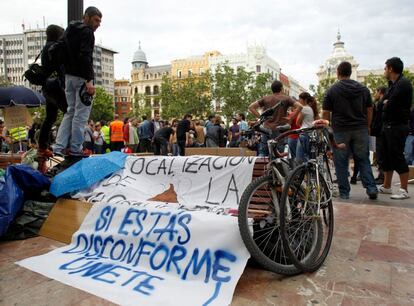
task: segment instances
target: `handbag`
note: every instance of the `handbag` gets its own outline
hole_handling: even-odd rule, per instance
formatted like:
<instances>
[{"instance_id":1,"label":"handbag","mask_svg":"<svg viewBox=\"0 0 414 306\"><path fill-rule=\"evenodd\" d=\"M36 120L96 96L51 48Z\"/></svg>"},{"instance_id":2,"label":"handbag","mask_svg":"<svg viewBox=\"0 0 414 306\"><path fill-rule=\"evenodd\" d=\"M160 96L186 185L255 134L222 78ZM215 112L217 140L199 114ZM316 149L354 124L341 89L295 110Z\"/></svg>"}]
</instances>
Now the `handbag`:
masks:
<instances>
[{"instance_id":1,"label":"handbag","mask_svg":"<svg viewBox=\"0 0 414 306\"><path fill-rule=\"evenodd\" d=\"M25 71L23 75L31 84L36 85L44 85L46 81L47 77L47 76L42 66L36 63L42 53L42 50L37 56L35 59L34 63L30 64L28 69Z\"/></svg>"}]
</instances>

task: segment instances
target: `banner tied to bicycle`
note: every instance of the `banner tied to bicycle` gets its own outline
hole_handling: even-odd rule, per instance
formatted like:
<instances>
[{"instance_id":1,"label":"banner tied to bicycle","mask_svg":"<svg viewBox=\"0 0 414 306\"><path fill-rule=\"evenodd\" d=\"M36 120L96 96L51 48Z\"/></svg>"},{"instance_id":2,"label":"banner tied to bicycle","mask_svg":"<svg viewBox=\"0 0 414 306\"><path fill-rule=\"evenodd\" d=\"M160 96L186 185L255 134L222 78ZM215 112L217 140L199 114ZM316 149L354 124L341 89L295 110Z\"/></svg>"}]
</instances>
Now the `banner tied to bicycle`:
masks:
<instances>
[{"instance_id":1,"label":"banner tied to bicycle","mask_svg":"<svg viewBox=\"0 0 414 306\"><path fill-rule=\"evenodd\" d=\"M71 244L43 255L22 260L19 264L36 272L122 305L227 305L231 303L234 290L250 255L241 239L236 218L226 214L232 209L236 209L242 193L251 180L255 158L239 157L196 156L186 157L158 157L128 157L124 168L101 182L95 188L78 193L94 204L78 231L73 235Z\"/></svg>"}]
</instances>

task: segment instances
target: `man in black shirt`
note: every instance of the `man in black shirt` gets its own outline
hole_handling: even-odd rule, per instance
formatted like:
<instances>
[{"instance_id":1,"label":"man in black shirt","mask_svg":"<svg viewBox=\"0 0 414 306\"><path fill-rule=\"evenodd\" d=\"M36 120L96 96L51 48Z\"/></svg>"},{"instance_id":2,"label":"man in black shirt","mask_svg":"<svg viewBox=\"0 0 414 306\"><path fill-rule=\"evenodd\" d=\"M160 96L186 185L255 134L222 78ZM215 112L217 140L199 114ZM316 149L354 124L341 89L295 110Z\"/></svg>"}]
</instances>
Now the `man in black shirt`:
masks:
<instances>
[{"instance_id":1,"label":"man in black shirt","mask_svg":"<svg viewBox=\"0 0 414 306\"><path fill-rule=\"evenodd\" d=\"M330 87L325 96L323 103L323 119L332 120L332 126L336 143L345 143L346 149L334 149L334 160L338 182L339 191L341 199L349 199L350 187L348 179L349 173L349 159L351 152L355 162L359 167L362 182L370 199L376 199L378 191L374 179L369 158L369 142L368 127L370 126L372 118L372 100L368 88L350 78L352 71L352 65L348 62L343 62L338 65L337 72L337 77L339 81Z\"/></svg>"},{"instance_id":2,"label":"man in black shirt","mask_svg":"<svg viewBox=\"0 0 414 306\"><path fill-rule=\"evenodd\" d=\"M84 12L83 21L75 21L71 22L65 32L64 36L67 42L68 57L65 61L64 65L65 69L65 81L66 95L68 107L60 126L53 150L55 154L63 155L68 148L70 156L83 156L82 145L84 141L84 129L90 114L92 107L90 97L86 101L83 97L87 97L82 94L83 90L90 96L95 95L95 87L93 83L94 76L93 65L93 53L95 42L94 33L101 23L102 13L95 7L88 7Z\"/></svg>"},{"instance_id":3,"label":"man in black shirt","mask_svg":"<svg viewBox=\"0 0 414 306\"><path fill-rule=\"evenodd\" d=\"M190 114L186 114L182 120L178 122L177 129L177 144L179 148L179 155L184 156L185 156L185 148L189 143L189 133L191 125L190 119L191 120L192 119L192 115Z\"/></svg>"},{"instance_id":4,"label":"man in black shirt","mask_svg":"<svg viewBox=\"0 0 414 306\"><path fill-rule=\"evenodd\" d=\"M404 149L406 138L408 134L408 124L410 111L413 95L413 90L411 82L402 75L403 69L403 63L400 58L394 57L389 59L385 62L384 75L389 81L389 87L384 97L382 138L383 156L384 183L379 189L381 193L392 194L392 190L391 186L393 171L395 171L399 174L401 186L398 193L392 195L390 199L405 199L409 198L407 187L409 170L404 155Z\"/></svg>"},{"instance_id":5,"label":"man in black shirt","mask_svg":"<svg viewBox=\"0 0 414 306\"><path fill-rule=\"evenodd\" d=\"M375 144L376 160L378 167L379 172L378 176L375 180L376 184L383 184L384 178L384 174L382 168L383 159L382 154L382 144L381 140L382 126L382 118L383 102L383 98L386 92L386 86L381 86L376 89L374 96L375 102L373 109L373 117L370 131L370 135L375 137Z\"/></svg>"},{"instance_id":6,"label":"man in black shirt","mask_svg":"<svg viewBox=\"0 0 414 306\"><path fill-rule=\"evenodd\" d=\"M161 128L156 131L154 137L154 154L156 155L160 155L160 154L165 156L168 155L168 146L171 135L175 133L173 129L169 124L168 122L165 122L164 127Z\"/></svg>"}]
</instances>

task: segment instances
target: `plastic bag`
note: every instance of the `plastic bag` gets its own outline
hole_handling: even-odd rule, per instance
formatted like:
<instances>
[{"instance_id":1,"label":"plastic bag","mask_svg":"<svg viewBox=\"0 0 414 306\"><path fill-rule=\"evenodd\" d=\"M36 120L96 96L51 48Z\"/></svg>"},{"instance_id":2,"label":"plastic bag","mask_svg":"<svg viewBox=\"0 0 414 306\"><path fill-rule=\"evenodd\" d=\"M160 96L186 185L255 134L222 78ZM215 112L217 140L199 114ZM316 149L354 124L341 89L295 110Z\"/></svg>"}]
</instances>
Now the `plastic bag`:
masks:
<instances>
[{"instance_id":1,"label":"plastic bag","mask_svg":"<svg viewBox=\"0 0 414 306\"><path fill-rule=\"evenodd\" d=\"M5 176L0 177L0 236L2 236L7 230L10 224L21 209L23 205L24 200L24 196L22 191L14 180L9 168L8 166Z\"/></svg>"},{"instance_id":2,"label":"plastic bag","mask_svg":"<svg viewBox=\"0 0 414 306\"><path fill-rule=\"evenodd\" d=\"M32 168L31 166L23 164L19 164L17 165L13 165L9 166L7 170L10 172L14 180L20 188L24 193L35 194L39 193L44 190L49 188L51 183L49 179L40 172Z\"/></svg>"}]
</instances>

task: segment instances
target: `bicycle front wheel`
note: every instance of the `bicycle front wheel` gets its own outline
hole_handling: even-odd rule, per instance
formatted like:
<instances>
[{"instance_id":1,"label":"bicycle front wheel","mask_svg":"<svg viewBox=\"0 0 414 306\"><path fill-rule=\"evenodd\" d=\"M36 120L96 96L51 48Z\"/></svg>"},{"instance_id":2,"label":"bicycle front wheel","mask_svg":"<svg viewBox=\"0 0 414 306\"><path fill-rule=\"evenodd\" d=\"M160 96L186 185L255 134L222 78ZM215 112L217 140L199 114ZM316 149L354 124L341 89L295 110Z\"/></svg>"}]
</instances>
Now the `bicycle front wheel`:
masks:
<instances>
[{"instance_id":1,"label":"bicycle front wheel","mask_svg":"<svg viewBox=\"0 0 414 306\"><path fill-rule=\"evenodd\" d=\"M243 194L239 205L238 216L238 223L242 239L251 255L261 266L268 270L279 274L288 275L294 275L302 272L293 265L284 249L283 243L280 236L279 223L279 199L281 195L282 187L275 185L271 175L265 175L254 180L246 189Z\"/></svg>"},{"instance_id":2,"label":"bicycle front wheel","mask_svg":"<svg viewBox=\"0 0 414 306\"><path fill-rule=\"evenodd\" d=\"M333 206L331 196L331 192L323 176L319 173L318 178L314 164L305 164L296 168L289 176L282 192L280 210L280 228L281 236L285 250L293 264L299 269L305 272L311 272L315 271L322 265L328 254L332 243L334 222L333 213Z\"/></svg>"}]
</instances>

